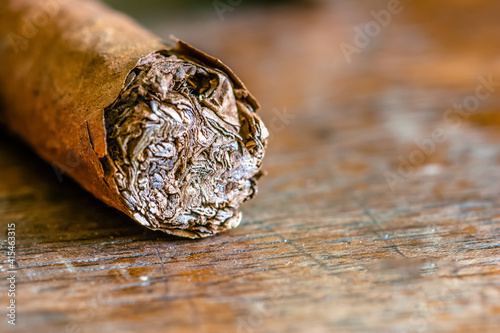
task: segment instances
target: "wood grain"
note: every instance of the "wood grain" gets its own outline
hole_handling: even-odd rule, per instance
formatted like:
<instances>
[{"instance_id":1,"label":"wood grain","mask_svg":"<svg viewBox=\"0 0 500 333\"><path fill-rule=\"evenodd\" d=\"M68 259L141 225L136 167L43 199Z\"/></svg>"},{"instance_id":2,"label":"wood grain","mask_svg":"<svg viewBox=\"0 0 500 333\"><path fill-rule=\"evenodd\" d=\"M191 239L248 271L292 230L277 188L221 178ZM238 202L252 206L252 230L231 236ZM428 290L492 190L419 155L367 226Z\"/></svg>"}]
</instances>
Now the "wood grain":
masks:
<instances>
[{"instance_id":1,"label":"wood grain","mask_svg":"<svg viewBox=\"0 0 500 333\"><path fill-rule=\"evenodd\" d=\"M259 197L244 205L242 226L216 237L194 241L175 238L143 229L118 211L110 209L65 177L61 184L51 166L38 159L29 148L8 134L0 134L0 208L2 227L15 222L17 241L17 325L11 328L3 317L0 331L37 332L497 332L500 328L500 117L500 67L496 38L500 25L493 12L500 10L499 4L489 1L462 2L449 0L442 4L402 1L403 10L348 63L339 47L340 42L353 43L355 27L374 19L369 12L387 9L386 1L324 3L302 7L285 6L267 10L236 8L221 21L211 12L191 26L181 23L153 23L150 28L166 35L170 32L227 61L259 99L272 136L265 164L268 175L261 181ZM469 112L447 111L476 93L477 88L490 95ZM2 307L8 303L6 280L2 278L0 297ZM440 142L428 143L441 128L446 135ZM7 254L2 254L2 277L8 274ZM391 188L387 183L387 173L399 176ZM492 91L483 89L481 78L492 81ZM450 28L450 22L467 22L467 26ZM216 32L221 37L214 41L206 36ZM398 169L413 158L412 165Z\"/></svg>"}]
</instances>

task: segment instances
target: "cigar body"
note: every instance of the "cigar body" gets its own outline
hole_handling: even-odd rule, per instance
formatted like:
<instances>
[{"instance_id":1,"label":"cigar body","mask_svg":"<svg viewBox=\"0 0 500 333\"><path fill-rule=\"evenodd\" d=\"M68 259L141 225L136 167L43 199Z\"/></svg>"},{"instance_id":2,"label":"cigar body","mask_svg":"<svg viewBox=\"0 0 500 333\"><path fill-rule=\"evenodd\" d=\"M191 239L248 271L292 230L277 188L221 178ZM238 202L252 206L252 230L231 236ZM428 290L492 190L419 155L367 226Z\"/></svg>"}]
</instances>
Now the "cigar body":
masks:
<instances>
[{"instance_id":1,"label":"cigar body","mask_svg":"<svg viewBox=\"0 0 500 333\"><path fill-rule=\"evenodd\" d=\"M185 202L184 197L196 190L207 191L207 187L196 179L185 185L186 173L192 178L192 154L184 158L184 164L151 174L173 178L168 185L164 179L145 189L137 184L131 173L140 173L146 163L152 171L150 158L167 155L157 149L172 146L175 151L187 150L180 146L189 144L179 131L189 125L174 123L182 117L173 96L184 96L191 103L192 114L203 114L211 110L217 115L216 121L229 126L240 147L257 142L261 150L255 153L253 176L247 173L245 181L255 184L267 134L255 112L259 105L235 75L218 60L179 41L170 46L123 14L117 13L97 2L69 0L8 0L0 2L0 100L1 106L0 121L33 147L35 151L56 168L66 173L101 200L125 213L147 227L190 238L208 236L235 226L240 221L235 209L244 198L225 205L223 198L201 199L197 204ZM226 77L234 100L230 109L228 103L204 104L192 98L187 92L199 91L187 84L194 77L184 73L190 63L192 75L219 75L217 90ZM132 129L118 131L116 122L132 124L131 118L142 122L136 111L125 120L125 106L117 102L120 96L136 104L132 110L145 109L144 123L138 125L140 134L131 134ZM126 157L115 161L109 145L126 140L119 135L128 136L127 141L148 141L141 152L127 154L127 150L137 150L138 142L122 146ZM149 140L148 123L154 116L155 122L163 124L161 139ZM166 208L159 212L158 203L152 199L144 203L139 202L141 195L152 197L161 197L162 207L173 201L179 202L165 215ZM192 213L202 206L217 209L215 213ZM174 111L160 113L155 105L171 105ZM218 209L235 212L230 217L217 217ZM165 127L176 128L175 134L165 134ZM164 85L148 85L153 77ZM229 167L221 177L229 179L229 173L233 168ZM253 187L245 195L250 198L255 191ZM173 67L177 74L173 76L167 71ZM133 80L136 76L142 78L140 83ZM236 155L248 155L248 151L240 152ZM169 80L181 83L168 85ZM229 188L228 180L224 180L224 186ZM163 118L157 121L155 112ZM232 173L232 183L237 181Z\"/></svg>"}]
</instances>

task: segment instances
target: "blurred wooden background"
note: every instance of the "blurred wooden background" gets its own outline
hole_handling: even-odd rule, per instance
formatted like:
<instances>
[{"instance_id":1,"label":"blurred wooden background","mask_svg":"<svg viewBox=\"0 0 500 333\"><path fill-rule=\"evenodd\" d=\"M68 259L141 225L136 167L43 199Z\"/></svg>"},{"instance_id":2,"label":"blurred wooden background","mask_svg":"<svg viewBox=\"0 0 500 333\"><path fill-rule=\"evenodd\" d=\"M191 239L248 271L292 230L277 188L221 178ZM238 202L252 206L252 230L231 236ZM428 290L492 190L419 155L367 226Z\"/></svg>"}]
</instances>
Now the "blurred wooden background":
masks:
<instances>
[{"instance_id":1,"label":"blurred wooden background","mask_svg":"<svg viewBox=\"0 0 500 333\"><path fill-rule=\"evenodd\" d=\"M269 174L261 180L259 197L244 205L242 226L210 239L195 241L174 238L145 230L123 215L96 200L69 179L60 183L54 171L18 140L3 132L0 136L0 217L4 230L8 223L16 223L18 270L16 300L18 307L17 326L7 325L5 315L0 324L0 332L462 332L500 332L500 112L499 3L493 0L401 1L336 1L277 2L267 6L244 1L219 15L212 1L189 13L178 2L170 12L167 4L136 10L119 1L112 1L163 37L173 34L224 60L239 75L262 103L261 113L272 134L264 168ZM6 280L2 278L0 296L3 312L8 301ZM4 250L1 260L3 278L8 267Z\"/></svg>"}]
</instances>

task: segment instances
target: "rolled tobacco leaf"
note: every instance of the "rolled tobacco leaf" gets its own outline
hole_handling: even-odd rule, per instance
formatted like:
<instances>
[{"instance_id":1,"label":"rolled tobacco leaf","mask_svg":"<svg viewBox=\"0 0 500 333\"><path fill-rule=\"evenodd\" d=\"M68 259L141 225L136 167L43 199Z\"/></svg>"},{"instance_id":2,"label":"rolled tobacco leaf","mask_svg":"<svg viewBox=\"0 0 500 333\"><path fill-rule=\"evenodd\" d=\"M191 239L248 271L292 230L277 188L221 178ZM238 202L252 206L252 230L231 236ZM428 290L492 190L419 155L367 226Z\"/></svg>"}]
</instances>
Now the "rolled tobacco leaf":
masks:
<instances>
[{"instance_id":1,"label":"rolled tobacco leaf","mask_svg":"<svg viewBox=\"0 0 500 333\"><path fill-rule=\"evenodd\" d=\"M177 39L172 47L139 26L129 18L93 1L61 0L2 0L0 4L0 121L21 137L58 170L62 170L101 200L125 213L144 226L179 236L194 238L210 236L238 225L241 219L238 206L254 195L268 135L266 128L256 113L258 103L232 71L218 60Z\"/></svg>"}]
</instances>

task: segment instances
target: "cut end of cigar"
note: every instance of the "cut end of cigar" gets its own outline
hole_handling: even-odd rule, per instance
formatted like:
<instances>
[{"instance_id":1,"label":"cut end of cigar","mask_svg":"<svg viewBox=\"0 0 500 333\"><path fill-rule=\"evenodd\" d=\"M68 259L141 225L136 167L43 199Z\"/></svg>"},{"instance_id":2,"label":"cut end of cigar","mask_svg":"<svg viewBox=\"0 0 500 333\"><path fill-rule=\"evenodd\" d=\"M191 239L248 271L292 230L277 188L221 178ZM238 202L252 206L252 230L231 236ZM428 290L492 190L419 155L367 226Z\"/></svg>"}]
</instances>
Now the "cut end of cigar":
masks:
<instances>
[{"instance_id":1,"label":"cut end of cigar","mask_svg":"<svg viewBox=\"0 0 500 333\"><path fill-rule=\"evenodd\" d=\"M206 65L201 61L171 50L156 53L142 59L138 65L127 77L124 88L115 102L105 110L107 155L102 161L110 187L116 188L128 214L145 227L184 237L194 238L205 237L236 227L241 222L240 204L256 194L256 185L268 135L266 128L253 109L255 104L248 100L248 95L235 92L234 83L224 71Z\"/></svg>"}]
</instances>

